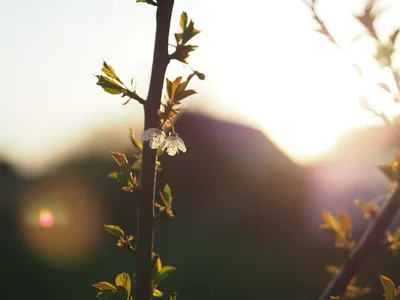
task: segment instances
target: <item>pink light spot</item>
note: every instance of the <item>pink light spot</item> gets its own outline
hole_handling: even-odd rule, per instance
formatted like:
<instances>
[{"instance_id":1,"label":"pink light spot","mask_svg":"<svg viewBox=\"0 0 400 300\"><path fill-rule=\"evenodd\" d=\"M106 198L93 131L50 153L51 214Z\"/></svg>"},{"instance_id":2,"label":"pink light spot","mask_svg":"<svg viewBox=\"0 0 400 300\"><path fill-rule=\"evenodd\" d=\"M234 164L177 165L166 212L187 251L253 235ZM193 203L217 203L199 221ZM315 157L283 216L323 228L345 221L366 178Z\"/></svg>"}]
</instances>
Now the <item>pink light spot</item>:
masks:
<instances>
[{"instance_id":1,"label":"pink light spot","mask_svg":"<svg viewBox=\"0 0 400 300\"><path fill-rule=\"evenodd\" d=\"M39 214L39 224L43 227L51 227L54 223L54 217L52 213L49 209L40 209Z\"/></svg>"}]
</instances>

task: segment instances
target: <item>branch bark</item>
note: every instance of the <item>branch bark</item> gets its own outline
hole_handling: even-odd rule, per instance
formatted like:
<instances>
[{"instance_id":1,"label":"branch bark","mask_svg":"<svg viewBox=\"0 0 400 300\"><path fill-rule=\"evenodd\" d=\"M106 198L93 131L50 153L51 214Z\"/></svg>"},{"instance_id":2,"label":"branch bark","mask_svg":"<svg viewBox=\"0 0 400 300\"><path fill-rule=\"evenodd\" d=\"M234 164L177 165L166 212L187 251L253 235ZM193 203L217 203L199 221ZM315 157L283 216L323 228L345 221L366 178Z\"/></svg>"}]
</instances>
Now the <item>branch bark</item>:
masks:
<instances>
[{"instance_id":1,"label":"branch bark","mask_svg":"<svg viewBox=\"0 0 400 300\"><path fill-rule=\"evenodd\" d=\"M374 251L379 244L381 238L383 237L386 230L392 221L400 206L400 192L398 189L385 206L381 208L381 210L370 224L356 246L350 253L348 257L343 264L338 275L333 278L320 297L319 300L330 300L330 296L339 296L345 293L346 288L350 281L357 271L366 260Z\"/></svg>"},{"instance_id":2,"label":"branch bark","mask_svg":"<svg viewBox=\"0 0 400 300\"><path fill-rule=\"evenodd\" d=\"M139 181L140 191L140 198L138 202L139 216L139 224L138 233L139 237L136 254L136 266L134 296L134 300L150 300L152 296L151 278L152 274L152 259L155 219L154 214L156 155L156 150L151 149L148 145L144 145L142 152L142 162ZM145 118L144 129L153 128L157 128L159 124L158 110L160 106L161 99L166 69L169 63L168 42L172 10L174 4L174 0L158 0L157 4L156 23L157 21L153 61L149 91L147 99L144 105Z\"/></svg>"}]
</instances>

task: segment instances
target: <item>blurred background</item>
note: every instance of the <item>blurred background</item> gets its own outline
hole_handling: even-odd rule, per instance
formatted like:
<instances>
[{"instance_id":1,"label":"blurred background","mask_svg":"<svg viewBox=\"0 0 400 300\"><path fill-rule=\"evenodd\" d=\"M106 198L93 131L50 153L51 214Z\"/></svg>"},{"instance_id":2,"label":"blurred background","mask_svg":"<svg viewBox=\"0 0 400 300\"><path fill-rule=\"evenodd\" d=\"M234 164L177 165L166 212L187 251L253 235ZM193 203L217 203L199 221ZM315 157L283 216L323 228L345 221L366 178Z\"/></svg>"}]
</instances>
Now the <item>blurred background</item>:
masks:
<instances>
[{"instance_id":1,"label":"blurred background","mask_svg":"<svg viewBox=\"0 0 400 300\"><path fill-rule=\"evenodd\" d=\"M379 80L393 87L389 72L378 68L371 57L375 49L370 40L350 41L364 30L351 15L361 13L367 1L321 0L318 11L346 51L340 51L314 30L315 25L308 9L301 0L203 1L176 0L172 20L171 35L179 30L179 15L185 10L201 32L192 42L200 46L190 57L190 66L206 74L206 81L193 81L189 84L199 93L184 102L186 111L177 122L176 129L187 145L188 151L175 157L162 157L165 179L173 187L175 219L163 222L157 229L156 248L164 263L176 266L178 271L159 288L166 293L176 291L179 299L316 299L331 278L324 266L341 263L341 255L333 249L331 239L319 230L322 208L336 213L341 208L351 215L355 224L355 238L359 237L367 224L353 203L355 197L368 200L378 197L379 201L387 200L389 183L375 166L392 160L394 140L382 124L360 108L359 97L367 97L392 118L400 112L389 96L370 83ZM133 152L129 139L129 127L140 137L142 130L142 108L134 101L123 107L121 98L107 94L99 87L93 74L100 74L104 59L126 84L134 77L139 95L146 98L149 81L155 28L154 7L130 0L6 1L0 3L1 60L0 159L0 293L3 299L95 299L94 282L113 280L119 272L134 272L134 259L131 253L117 248L115 239L104 231L103 224L118 224L128 233L134 234L135 208L133 200L107 175L117 169L108 151L125 152L129 160ZM382 273L399 283L398 261L387 254L371 259L361 272L360 285L373 287L373 293L364 299L378 299L382 294L377 274ZM386 38L400 23L400 2L379 0L380 7L385 7L376 22L378 34ZM173 61L168 70L168 79L190 74L191 70ZM351 65L352 60L362 64L366 80L361 80Z\"/></svg>"}]
</instances>

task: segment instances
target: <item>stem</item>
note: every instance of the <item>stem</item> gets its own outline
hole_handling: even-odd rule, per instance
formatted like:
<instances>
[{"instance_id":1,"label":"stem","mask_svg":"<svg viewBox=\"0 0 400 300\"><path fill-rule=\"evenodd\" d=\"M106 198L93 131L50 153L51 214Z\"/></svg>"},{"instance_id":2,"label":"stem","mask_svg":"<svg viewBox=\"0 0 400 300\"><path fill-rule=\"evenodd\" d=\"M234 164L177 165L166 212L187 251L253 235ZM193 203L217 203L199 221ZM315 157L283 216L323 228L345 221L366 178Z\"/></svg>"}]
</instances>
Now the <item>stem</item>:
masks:
<instances>
[{"instance_id":1,"label":"stem","mask_svg":"<svg viewBox=\"0 0 400 300\"><path fill-rule=\"evenodd\" d=\"M389 201L386 206L382 207L380 212L370 224L357 245L350 253L347 259L342 265L339 274L333 278L320 297L319 300L329 300L331 296L338 296L344 294L347 286L356 272L370 255L374 253L381 238L383 237L386 230L392 221L400 206L400 191L398 189Z\"/></svg>"},{"instance_id":2,"label":"stem","mask_svg":"<svg viewBox=\"0 0 400 300\"><path fill-rule=\"evenodd\" d=\"M152 276L152 259L155 219L154 215L156 159L156 150L151 149L147 144L143 144L142 160L139 183L140 188L139 215L139 232L140 238L137 245L136 258L135 293L134 300L150 300L152 297L152 288L151 284ZM165 73L169 61L168 46L168 41L171 17L174 0L158 0L156 19L157 23L155 41L152 71L148 96L144 106L145 118L144 129L153 128L157 128L159 124L158 111L160 107Z\"/></svg>"}]
</instances>

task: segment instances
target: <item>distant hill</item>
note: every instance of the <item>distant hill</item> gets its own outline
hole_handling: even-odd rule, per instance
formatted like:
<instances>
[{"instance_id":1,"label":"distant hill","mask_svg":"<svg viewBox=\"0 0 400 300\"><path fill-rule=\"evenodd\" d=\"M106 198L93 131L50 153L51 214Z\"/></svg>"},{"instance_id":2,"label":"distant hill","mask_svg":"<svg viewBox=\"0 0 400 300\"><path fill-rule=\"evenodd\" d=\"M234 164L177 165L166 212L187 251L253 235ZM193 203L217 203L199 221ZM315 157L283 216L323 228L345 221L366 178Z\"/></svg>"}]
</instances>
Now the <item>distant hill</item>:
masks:
<instances>
[{"instance_id":1,"label":"distant hill","mask_svg":"<svg viewBox=\"0 0 400 300\"><path fill-rule=\"evenodd\" d=\"M184 113L176 123L176 130L186 143L187 152L173 157L163 155L161 159L164 170L158 183L168 182L173 189L175 218L161 223L157 230L156 248L165 263L175 265L179 271L161 288L167 291L177 291L180 299L200 300L225 299L277 299L278 292L281 299L315 299L331 277L324 271L324 265L338 262L340 258L330 246L330 240L318 230L321 208L352 207L350 196L356 193L360 196L373 195L385 185L384 178L373 170L373 161L387 150L376 148L375 140L383 135L374 131L359 131L344 137L331 157L317 166L302 167L294 163L263 134L257 129L218 120L203 115ZM129 194L122 192L117 184L106 176L116 168L107 151L125 151L129 160L132 148L123 142L119 145L111 144L103 151L108 139L103 135L102 147L97 147L95 139L90 140L92 150L27 183L7 165L0 167L0 211L3 217L0 224L7 237L3 253L7 253L7 267L15 270L1 277L2 284L0 288L5 299L25 299L25 295L9 297L19 286L18 276L24 272L24 280L29 281L30 299L70 300L71 293L59 293L64 281L68 281L68 289L82 296L73 299L94 299L95 292L90 284L103 280L111 280L112 275L122 271L133 272L133 260L130 253L116 248L114 239L102 231L102 224L118 224L129 233L135 233L135 205ZM67 204L87 194L96 199L92 210L75 204L71 217L81 222L84 215L91 218L100 212L93 238L100 236L102 241L94 248L89 258L78 267L59 268L39 260L24 247L18 229L16 216L19 209L21 195L32 189L39 189L46 182L59 189ZM67 230L54 238L55 245L70 237ZM70 190L72 181L85 188L76 194ZM365 174L355 181L360 172ZM381 178L375 186L375 178Z\"/></svg>"}]
</instances>

